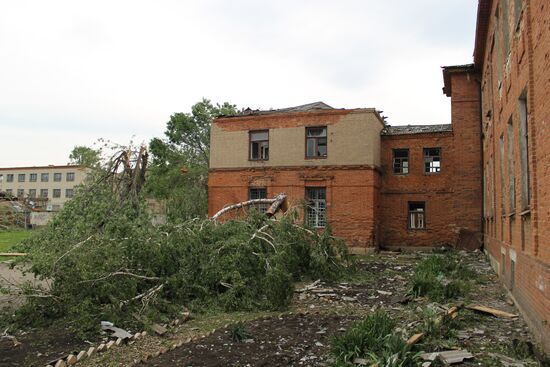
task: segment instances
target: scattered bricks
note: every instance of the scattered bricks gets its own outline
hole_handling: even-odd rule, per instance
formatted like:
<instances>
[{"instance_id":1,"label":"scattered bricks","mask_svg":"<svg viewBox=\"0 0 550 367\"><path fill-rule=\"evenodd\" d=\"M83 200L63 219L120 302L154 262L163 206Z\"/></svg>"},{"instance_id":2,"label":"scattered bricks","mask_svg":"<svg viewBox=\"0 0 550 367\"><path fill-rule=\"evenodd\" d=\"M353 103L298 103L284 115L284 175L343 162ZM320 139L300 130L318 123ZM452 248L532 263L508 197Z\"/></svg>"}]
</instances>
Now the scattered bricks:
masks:
<instances>
[{"instance_id":1,"label":"scattered bricks","mask_svg":"<svg viewBox=\"0 0 550 367\"><path fill-rule=\"evenodd\" d=\"M94 347L90 347L87 352L87 356L90 357L96 352L96 348Z\"/></svg>"},{"instance_id":2,"label":"scattered bricks","mask_svg":"<svg viewBox=\"0 0 550 367\"><path fill-rule=\"evenodd\" d=\"M80 351L77 356L77 361L80 361L86 358L87 356L87 355L86 351Z\"/></svg>"},{"instance_id":3,"label":"scattered bricks","mask_svg":"<svg viewBox=\"0 0 550 367\"><path fill-rule=\"evenodd\" d=\"M67 363L68 365L72 365L76 364L78 360L77 361L77 357L73 354L70 354L67 358Z\"/></svg>"},{"instance_id":4,"label":"scattered bricks","mask_svg":"<svg viewBox=\"0 0 550 367\"><path fill-rule=\"evenodd\" d=\"M109 350L115 343L116 342L112 340L108 342L105 347L107 351L108 350Z\"/></svg>"},{"instance_id":5,"label":"scattered bricks","mask_svg":"<svg viewBox=\"0 0 550 367\"><path fill-rule=\"evenodd\" d=\"M66 367L67 365L65 361L61 359L57 361L55 365L55 367Z\"/></svg>"},{"instance_id":6,"label":"scattered bricks","mask_svg":"<svg viewBox=\"0 0 550 367\"><path fill-rule=\"evenodd\" d=\"M97 350L96 350L98 353L104 351L106 346L104 343L101 343L97 348Z\"/></svg>"}]
</instances>

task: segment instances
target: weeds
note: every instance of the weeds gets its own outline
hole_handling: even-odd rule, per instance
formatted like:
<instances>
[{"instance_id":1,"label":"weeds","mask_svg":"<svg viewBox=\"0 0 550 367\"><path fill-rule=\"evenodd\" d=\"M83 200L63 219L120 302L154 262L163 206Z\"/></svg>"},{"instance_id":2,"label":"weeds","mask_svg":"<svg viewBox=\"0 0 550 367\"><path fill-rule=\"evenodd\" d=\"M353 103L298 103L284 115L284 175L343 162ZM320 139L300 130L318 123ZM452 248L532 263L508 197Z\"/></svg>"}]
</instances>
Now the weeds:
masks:
<instances>
[{"instance_id":1,"label":"weeds","mask_svg":"<svg viewBox=\"0 0 550 367\"><path fill-rule=\"evenodd\" d=\"M394 320L383 310L379 310L369 316L364 320L356 323L343 335L334 339L332 345L332 352L336 359L334 367L353 366L355 358L367 359L369 365L376 365L389 367L398 366L406 367L409 366L416 366L419 359L418 354L412 352L410 348L395 330L396 325Z\"/></svg>"},{"instance_id":2,"label":"weeds","mask_svg":"<svg viewBox=\"0 0 550 367\"><path fill-rule=\"evenodd\" d=\"M411 283L409 293L416 297L425 296L437 301L441 301L463 297L467 294L470 288L470 279L472 279L474 273L470 270L459 256L456 253L450 252L444 255L432 255L421 262L416 268Z\"/></svg>"},{"instance_id":3,"label":"weeds","mask_svg":"<svg viewBox=\"0 0 550 367\"><path fill-rule=\"evenodd\" d=\"M246 328L242 322L233 325L230 330L230 335L232 340L237 342L241 342L247 339L251 339L251 335L247 328Z\"/></svg>"}]
</instances>

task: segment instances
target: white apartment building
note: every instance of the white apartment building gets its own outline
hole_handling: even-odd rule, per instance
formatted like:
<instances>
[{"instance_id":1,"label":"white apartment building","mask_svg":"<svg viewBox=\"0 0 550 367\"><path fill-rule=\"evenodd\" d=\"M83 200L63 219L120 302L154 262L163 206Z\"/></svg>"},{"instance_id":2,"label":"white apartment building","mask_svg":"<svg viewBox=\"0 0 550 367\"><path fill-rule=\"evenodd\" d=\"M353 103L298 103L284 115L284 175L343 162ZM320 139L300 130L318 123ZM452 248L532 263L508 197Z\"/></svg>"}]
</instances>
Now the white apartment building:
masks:
<instances>
[{"instance_id":1,"label":"white apartment building","mask_svg":"<svg viewBox=\"0 0 550 367\"><path fill-rule=\"evenodd\" d=\"M22 199L26 198L37 203L37 206L49 211L56 211L61 209L65 203L74 196L75 187L82 183L89 171L87 167L76 165L70 165L60 166L51 165L47 166L21 167L0 168L0 191Z\"/></svg>"}]
</instances>

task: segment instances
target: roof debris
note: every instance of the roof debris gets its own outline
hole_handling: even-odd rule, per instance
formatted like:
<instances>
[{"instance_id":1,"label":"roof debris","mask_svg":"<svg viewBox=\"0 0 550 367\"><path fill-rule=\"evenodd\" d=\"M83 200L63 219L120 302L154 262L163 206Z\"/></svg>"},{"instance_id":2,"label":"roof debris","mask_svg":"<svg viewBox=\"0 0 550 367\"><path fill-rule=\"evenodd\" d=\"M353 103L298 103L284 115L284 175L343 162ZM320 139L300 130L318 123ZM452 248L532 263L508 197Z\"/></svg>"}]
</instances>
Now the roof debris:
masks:
<instances>
[{"instance_id":1,"label":"roof debris","mask_svg":"<svg viewBox=\"0 0 550 367\"><path fill-rule=\"evenodd\" d=\"M436 125L412 125L394 126L388 125L382 130L381 135L401 135L414 134L433 133L448 132L452 132L452 124L438 124Z\"/></svg>"}]
</instances>

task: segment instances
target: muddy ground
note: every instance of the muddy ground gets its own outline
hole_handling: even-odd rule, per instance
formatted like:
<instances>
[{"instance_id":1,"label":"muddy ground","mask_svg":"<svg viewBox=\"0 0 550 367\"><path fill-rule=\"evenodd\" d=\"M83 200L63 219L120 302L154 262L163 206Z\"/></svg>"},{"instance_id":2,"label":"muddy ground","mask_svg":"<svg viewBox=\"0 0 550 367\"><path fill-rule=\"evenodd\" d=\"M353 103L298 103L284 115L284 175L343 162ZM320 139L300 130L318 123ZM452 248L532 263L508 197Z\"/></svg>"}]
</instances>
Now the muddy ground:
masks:
<instances>
[{"instance_id":1,"label":"muddy ground","mask_svg":"<svg viewBox=\"0 0 550 367\"><path fill-rule=\"evenodd\" d=\"M410 299L406 297L414 266L428 254L383 254L362 258L359 262L360 271L352 277L335 283L317 283L314 288L296 293L289 313L249 313L206 315L196 315L189 321L169 329L168 333L162 336L151 335L80 362L78 366L126 366L130 365L151 366L330 366L333 360L330 351L331 340L344 332L352 324L377 308L384 308L396 321L405 339L421 329L427 313L445 313L446 309L454 305L476 303L512 313L518 312L509 299L505 291L497 282L496 276L481 253L462 254L476 274L474 284L467 298L453 300L448 303L434 303L427 299ZM451 349L469 350L475 357L456 366L500 366L498 360L504 355L523 362L525 366L536 365L531 346L533 339L522 318L503 319L462 309L453 323L453 330L439 339L422 340L415 348L420 351L430 352ZM8 349L0 347L0 366L43 365L44 359L36 360L37 353L61 349L63 343L52 342L49 348L34 348L31 354L23 352L27 346L22 345ZM296 285L297 290L305 289L311 282ZM67 345L66 354L76 347ZM184 345L174 348L174 344L184 341ZM33 343L23 339L23 343Z\"/></svg>"}]
</instances>

